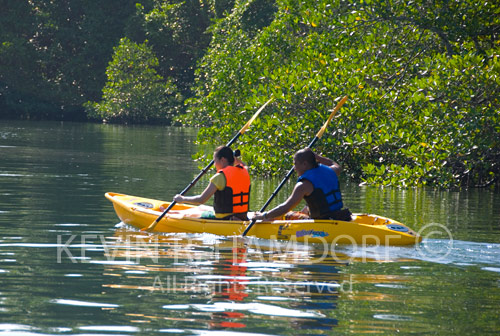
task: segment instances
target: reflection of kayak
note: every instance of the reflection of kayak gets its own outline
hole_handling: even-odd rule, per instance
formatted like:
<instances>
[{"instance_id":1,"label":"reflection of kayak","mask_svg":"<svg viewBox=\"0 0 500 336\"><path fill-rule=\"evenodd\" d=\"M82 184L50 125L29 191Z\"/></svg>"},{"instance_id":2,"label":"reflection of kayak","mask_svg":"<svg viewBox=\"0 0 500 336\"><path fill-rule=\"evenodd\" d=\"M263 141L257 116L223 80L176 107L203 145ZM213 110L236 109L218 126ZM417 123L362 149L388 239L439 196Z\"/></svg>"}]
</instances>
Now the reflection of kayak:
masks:
<instances>
[{"instance_id":1,"label":"reflection of kayak","mask_svg":"<svg viewBox=\"0 0 500 336\"><path fill-rule=\"evenodd\" d=\"M353 214L353 221L348 221L303 219L295 220L258 221L248 232L249 236L268 239L295 240L299 242L353 244L382 245L411 245L419 242L423 239L414 231L403 224L388 218L374 215L362 214ZM176 204L156 226L153 232L163 232L208 233L225 236L240 236L250 222L238 221L224 221L207 218L199 218L213 211L212 207L204 205L198 206L183 204ZM147 227L161 215L162 209L167 207L171 203L152 199L109 192L105 195L113 204L116 212L121 221L140 229Z\"/></svg>"}]
</instances>

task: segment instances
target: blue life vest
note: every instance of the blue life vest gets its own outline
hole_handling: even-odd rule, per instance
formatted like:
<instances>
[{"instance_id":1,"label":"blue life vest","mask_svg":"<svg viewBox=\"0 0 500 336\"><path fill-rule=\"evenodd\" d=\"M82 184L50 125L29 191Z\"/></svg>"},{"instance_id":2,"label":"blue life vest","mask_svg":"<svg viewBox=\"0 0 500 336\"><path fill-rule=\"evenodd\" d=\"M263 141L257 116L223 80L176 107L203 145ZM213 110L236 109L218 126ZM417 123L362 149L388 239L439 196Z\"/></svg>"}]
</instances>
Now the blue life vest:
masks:
<instances>
[{"instance_id":1,"label":"blue life vest","mask_svg":"<svg viewBox=\"0 0 500 336\"><path fill-rule=\"evenodd\" d=\"M318 167L314 168L308 170L298 178L298 182L303 180L307 180L312 183L314 190L309 196L305 196L304 198L309 208L311 218L318 219L328 218L334 212L342 209L343 205L338 178L334 170L325 165L319 164Z\"/></svg>"}]
</instances>

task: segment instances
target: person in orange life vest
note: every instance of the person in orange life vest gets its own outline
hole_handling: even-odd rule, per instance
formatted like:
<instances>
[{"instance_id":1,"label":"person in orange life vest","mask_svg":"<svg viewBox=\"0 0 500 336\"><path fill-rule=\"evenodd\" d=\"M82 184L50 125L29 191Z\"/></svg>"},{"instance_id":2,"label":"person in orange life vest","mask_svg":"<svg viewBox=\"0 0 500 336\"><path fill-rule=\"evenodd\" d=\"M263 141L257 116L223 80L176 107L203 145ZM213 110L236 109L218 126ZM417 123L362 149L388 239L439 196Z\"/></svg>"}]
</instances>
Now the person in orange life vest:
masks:
<instances>
[{"instance_id":1,"label":"person in orange life vest","mask_svg":"<svg viewBox=\"0 0 500 336\"><path fill-rule=\"evenodd\" d=\"M214 154L214 162L217 173L211 177L209 185L206 188L200 195L192 196L184 196L177 194L173 199L178 203L203 204L209 200L214 195L214 206L215 216L217 219L236 220L248 220L247 213L249 209L250 185L250 178L247 167L239 158L235 157L232 149L226 146L222 146L217 148Z\"/></svg>"},{"instance_id":2,"label":"person in orange life vest","mask_svg":"<svg viewBox=\"0 0 500 336\"><path fill-rule=\"evenodd\" d=\"M301 210L314 219L324 219L351 220L351 212L347 209L343 209L343 204L340 190L338 177L342 169L340 165L331 159L322 156L315 153L309 148L298 150L294 157L294 168L298 176L298 180L291 194L287 200L273 209L263 213L257 212L253 219L258 220L268 220L282 216L286 214L300 203L303 199L307 202L307 207Z\"/></svg>"}]
</instances>

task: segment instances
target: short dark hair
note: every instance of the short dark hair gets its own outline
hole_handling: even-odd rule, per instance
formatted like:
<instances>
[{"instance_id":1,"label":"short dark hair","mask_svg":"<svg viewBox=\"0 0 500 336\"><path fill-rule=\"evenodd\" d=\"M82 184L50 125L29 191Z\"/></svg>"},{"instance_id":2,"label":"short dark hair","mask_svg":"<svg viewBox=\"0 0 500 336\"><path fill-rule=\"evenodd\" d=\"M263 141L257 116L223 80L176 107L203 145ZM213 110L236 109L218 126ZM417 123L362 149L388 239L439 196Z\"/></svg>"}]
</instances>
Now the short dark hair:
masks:
<instances>
[{"instance_id":1,"label":"short dark hair","mask_svg":"<svg viewBox=\"0 0 500 336\"><path fill-rule=\"evenodd\" d=\"M311 166L312 167L317 167L318 165L314 152L309 148L305 148L296 152L295 157L296 160L300 162L308 162Z\"/></svg>"},{"instance_id":2,"label":"short dark hair","mask_svg":"<svg viewBox=\"0 0 500 336\"><path fill-rule=\"evenodd\" d=\"M229 164L232 165L233 165L235 160L234 157L233 151L230 147L226 146L219 146L215 151L215 156L219 159L223 158L223 157L227 159Z\"/></svg>"}]
</instances>

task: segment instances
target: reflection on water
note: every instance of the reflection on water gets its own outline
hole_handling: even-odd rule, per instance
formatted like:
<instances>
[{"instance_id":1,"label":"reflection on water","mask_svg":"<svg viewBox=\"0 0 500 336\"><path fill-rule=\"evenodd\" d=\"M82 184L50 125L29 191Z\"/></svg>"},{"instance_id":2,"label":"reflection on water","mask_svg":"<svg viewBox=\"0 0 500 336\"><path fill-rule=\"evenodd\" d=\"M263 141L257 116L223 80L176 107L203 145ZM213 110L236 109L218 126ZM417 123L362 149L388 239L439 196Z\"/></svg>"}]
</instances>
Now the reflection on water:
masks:
<instances>
[{"instance_id":1,"label":"reflection on water","mask_svg":"<svg viewBox=\"0 0 500 336\"><path fill-rule=\"evenodd\" d=\"M272 245L259 245L257 240L235 238L231 239L204 235L190 235L150 236L122 228L117 231L113 244L106 248L108 258L114 260L118 257L128 262L133 260L137 263L122 263L108 264L105 269L107 275L114 274L114 282L102 287L115 289L145 291L156 293L155 299L165 300L158 306L153 306L151 312L133 315L146 321L157 320L167 320L199 323L202 315L206 325L197 327L213 330L222 330L226 328L251 328L261 320L271 316L276 324L293 323L285 328L327 330L337 325L338 321L326 312L335 309L339 291L345 282L337 266L346 266L326 259L320 264L310 263L315 257L315 249L304 246L290 246L284 243Z\"/></svg>"},{"instance_id":2,"label":"reflection on water","mask_svg":"<svg viewBox=\"0 0 500 336\"><path fill-rule=\"evenodd\" d=\"M101 284L106 295L119 301L122 296L138 297L140 301L131 309L123 305L113 307L108 303L83 301L81 306L100 305L109 309L116 308L129 319L129 324L174 324L178 331L195 334L201 330L259 330L264 323L266 334L281 334L283 330L299 330L316 332L343 329L347 326L357 333L394 331L394 321L400 330L410 333L417 328L429 332L428 320L419 315L422 307L428 307L438 297L445 298L454 287L452 280L444 281L438 287L428 275L435 271L434 264L421 264L416 256L419 247L382 247L389 250L382 252L380 247L366 248L362 255L353 253L354 247L339 246L337 254L324 256L321 246L246 238L228 238L206 235L171 234L162 236L145 234L123 226L117 229L114 236L105 238L101 247L92 247L106 252L95 263L104 265L103 274L111 281ZM500 248L496 246L475 244L477 248L499 253ZM448 262L460 267L466 266L449 258ZM459 277L463 281L475 275L471 274ZM78 244L70 249L89 248ZM477 265L481 265L485 260L476 258ZM490 269L500 265L497 260ZM420 293L421 288L426 288L426 293ZM357 303L365 303L355 309ZM408 299L413 304L408 308Z\"/></svg>"},{"instance_id":3,"label":"reflection on water","mask_svg":"<svg viewBox=\"0 0 500 336\"><path fill-rule=\"evenodd\" d=\"M426 189L401 190L360 187L349 181L342 183L346 203L352 211L380 214L398 220L423 233L425 238L422 244L410 247L311 245L259 239L180 234L149 235L119 224L111 204L102 197L107 190L167 200L184 188L199 171L191 156L195 151L196 130L146 126L129 127L91 124L18 122L0 121L0 324L0 334L37 335L132 335L172 334L179 335L225 335L435 334L444 335L499 334L500 266L500 194L487 189L451 192ZM252 208L260 208L280 180L253 179ZM275 204L284 200L293 186L292 180L277 197ZM208 181L208 177L195 186L193 193L201 192Z\"/></svg>"}]
</instances>

